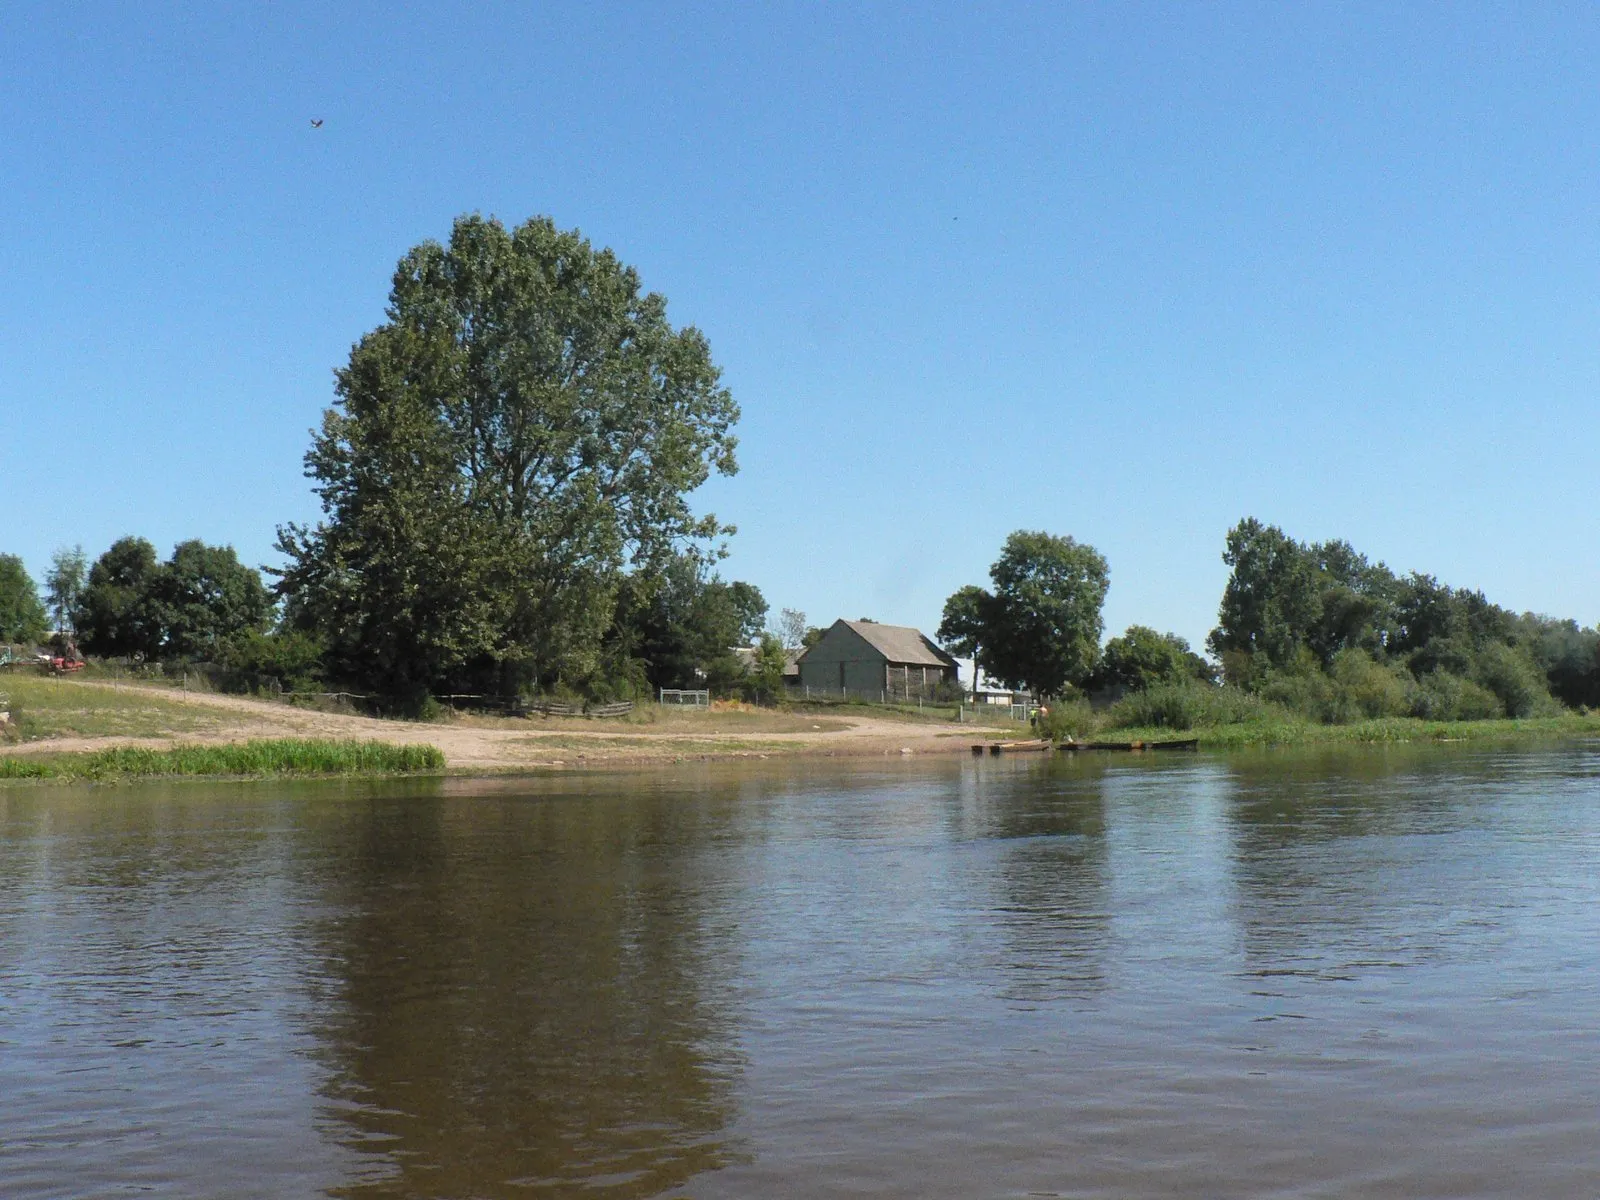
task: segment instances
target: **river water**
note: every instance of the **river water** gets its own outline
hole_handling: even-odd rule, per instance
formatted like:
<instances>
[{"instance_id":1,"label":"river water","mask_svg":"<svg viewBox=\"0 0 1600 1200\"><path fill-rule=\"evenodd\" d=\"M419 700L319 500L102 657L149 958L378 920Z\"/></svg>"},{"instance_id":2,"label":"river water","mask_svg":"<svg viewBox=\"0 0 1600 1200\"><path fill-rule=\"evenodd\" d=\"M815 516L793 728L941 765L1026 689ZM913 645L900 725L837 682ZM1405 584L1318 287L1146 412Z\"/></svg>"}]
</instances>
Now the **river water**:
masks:
<instances>
[{"instance_id":1,"label":"river water","mask_svg":"<svg viewBox=\"0 0 1600 1200\"><path fill-rule=\"evenodd\" d=\"M0 791L0 1196L485 1197L529 1195L629 1197L1594 1197L1600 1173L1600 747L1512 751L1453 747L1170 758L762 765L524 781L290 785L250 784Z\"/></svg>"}]
</instances>

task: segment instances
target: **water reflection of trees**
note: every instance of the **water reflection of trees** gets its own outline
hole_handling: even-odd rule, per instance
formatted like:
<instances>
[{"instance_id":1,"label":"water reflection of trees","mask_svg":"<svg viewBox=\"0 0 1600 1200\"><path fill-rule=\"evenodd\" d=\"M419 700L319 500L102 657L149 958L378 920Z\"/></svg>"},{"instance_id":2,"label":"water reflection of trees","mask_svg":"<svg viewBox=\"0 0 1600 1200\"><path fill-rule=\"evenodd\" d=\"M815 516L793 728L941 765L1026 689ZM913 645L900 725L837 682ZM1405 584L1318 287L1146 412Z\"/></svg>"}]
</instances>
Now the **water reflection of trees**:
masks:
<instances>
[{"instance_id":1,"label":"water reflection of trees","mask_svg":"<svg viewBox=\"0 0 1600 1200\"><path fill-rule=\"evenodd\" d=\"M1104 988L1110 924L1102 772L1063 762L1042 776L1034 771L1006 776L997 771L980 771L968 783L973 801L965 823L971 832L988 840L999 861L992 863L992 918L1003 938L994 964L1004 981L1003 998L1029 1004L1090 995Z\"/></svg>"},{"instance_id":2,"label":"water reflection of trees","mask_svg":"<svg viewBox=\"0 0 1600 1200\"><path fill-rule=\"evenodd\" d=\"M736 1058L726 1009L730 950L716 926L720 884L713 840L703 832L709 801L703 798L484 798L375 804L360 818L341 846L337 909L325 939L335 1016L323 1034L332 1075L329 1111L342 1128L335 1136L369 1154L370 1172L336 1193L348 1196L496 1195L566 1187L616 1197L653 1195L725 1162Z\"/></svg>"},{"instance_id":3,"label":"water reflection of trees","mask_svg":"<svg viewBox=\"0 0 1600 1200\"><path fill-rule=\"evenodd\" d=\"M1454 836L1492 823L1491 805L1478 803L1508 785L1497 763L1405 748L1388 751L1289 754L1262 762L1236 761L1232 766L1231 828L1236 915L1248 970L1261 975L1348 978L1375 968L1401 967L1479 951L1497 932L1469 919L1474 871L1456 860L1473 849Z\"/></svg>"}]
</instances>

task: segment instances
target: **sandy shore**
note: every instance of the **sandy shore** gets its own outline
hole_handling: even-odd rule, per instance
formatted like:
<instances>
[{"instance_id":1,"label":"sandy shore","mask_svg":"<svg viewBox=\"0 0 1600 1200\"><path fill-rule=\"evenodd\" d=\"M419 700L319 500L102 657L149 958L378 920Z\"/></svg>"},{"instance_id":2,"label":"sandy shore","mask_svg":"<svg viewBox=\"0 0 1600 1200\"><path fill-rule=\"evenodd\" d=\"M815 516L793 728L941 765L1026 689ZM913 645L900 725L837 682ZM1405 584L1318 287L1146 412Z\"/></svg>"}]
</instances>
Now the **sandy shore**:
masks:
<instances>
[{"instance_id":1,"label":"sandy shore","mask_svg":"<svg viewBox=\"0 0 1600 1200\"><path fill-rule=\"evenodd\" d=\"M442 722L411 722L318 711L244 697L78 681L70 686L146 692L162 703L204 708L209 729L154 737L50 737L8 748L8 753L52 753L93 750L122 745L160 747L290 737L377 740L400 744L427 743L442 750L450 770L470 773L699 760L799 756L867 757L965 753L974 741L993 740L997 732L968 725L869 716L771 712L747 709L675 713L655 726L604 720L464 717Z\"/></svg>"}]
</instances>

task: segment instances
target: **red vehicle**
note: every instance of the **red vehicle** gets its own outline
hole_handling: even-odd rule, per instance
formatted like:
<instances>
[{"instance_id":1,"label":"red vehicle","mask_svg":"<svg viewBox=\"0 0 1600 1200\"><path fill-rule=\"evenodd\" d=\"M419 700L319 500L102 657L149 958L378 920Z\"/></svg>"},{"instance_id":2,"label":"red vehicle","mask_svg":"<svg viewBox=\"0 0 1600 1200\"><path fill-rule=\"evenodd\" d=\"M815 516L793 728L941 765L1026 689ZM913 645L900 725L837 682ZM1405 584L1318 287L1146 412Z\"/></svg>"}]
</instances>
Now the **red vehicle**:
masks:
<instances>
[{"instance_id":1,"label":"red vehicle","mask_svg":"<svg viewBox=\"0 0 1600 1200\"><path fill-rule=\"evenodd\" d=\"M72 640L68 639L64 651L56 653L41 661L41 668L48 673L59 675L75 672L83 669L85 665L83 657Z\"/></svg>"}]
</instances>

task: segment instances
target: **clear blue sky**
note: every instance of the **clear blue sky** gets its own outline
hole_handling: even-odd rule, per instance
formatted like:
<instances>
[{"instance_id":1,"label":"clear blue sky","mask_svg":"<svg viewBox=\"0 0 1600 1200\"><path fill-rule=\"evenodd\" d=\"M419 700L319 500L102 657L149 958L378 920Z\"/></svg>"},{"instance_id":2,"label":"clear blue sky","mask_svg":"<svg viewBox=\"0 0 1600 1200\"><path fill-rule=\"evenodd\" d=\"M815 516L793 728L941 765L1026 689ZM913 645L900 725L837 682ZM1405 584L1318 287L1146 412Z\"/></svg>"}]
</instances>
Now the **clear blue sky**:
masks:
<instances>
[{"instance_id":1,"label":"clear blue sky","mask_svg":"<svg viewBox=\"0 0 1600 1200\"><path fill-rule=\"evenodd\" d=\"M395 259L469 210L516 221L540 212L614 249L669 299L672 319L703 328L741 406L741 472L696 499L740 527L724 571L822 623L842 615L935 627L945 595L985 576L1005 533L1023 526L1076 535L1109 557L1108 634L1139 621L1201 640L1216 618L1224 531L1250 514L1309 539L1342 536L1399 570L1422 569L1516 608L1600 619L1600 507L1594 496L1600 345L1600 13L1581 5L707 6L465 5L400 15L394 5L13 6L0 46L0 544L41 576L54 547L79 542L94 556L121 534L232 543L248 562L270 562L274 524L317 514L299 461L351 343L380 320Z\"/></svg>"}]
</instances>

